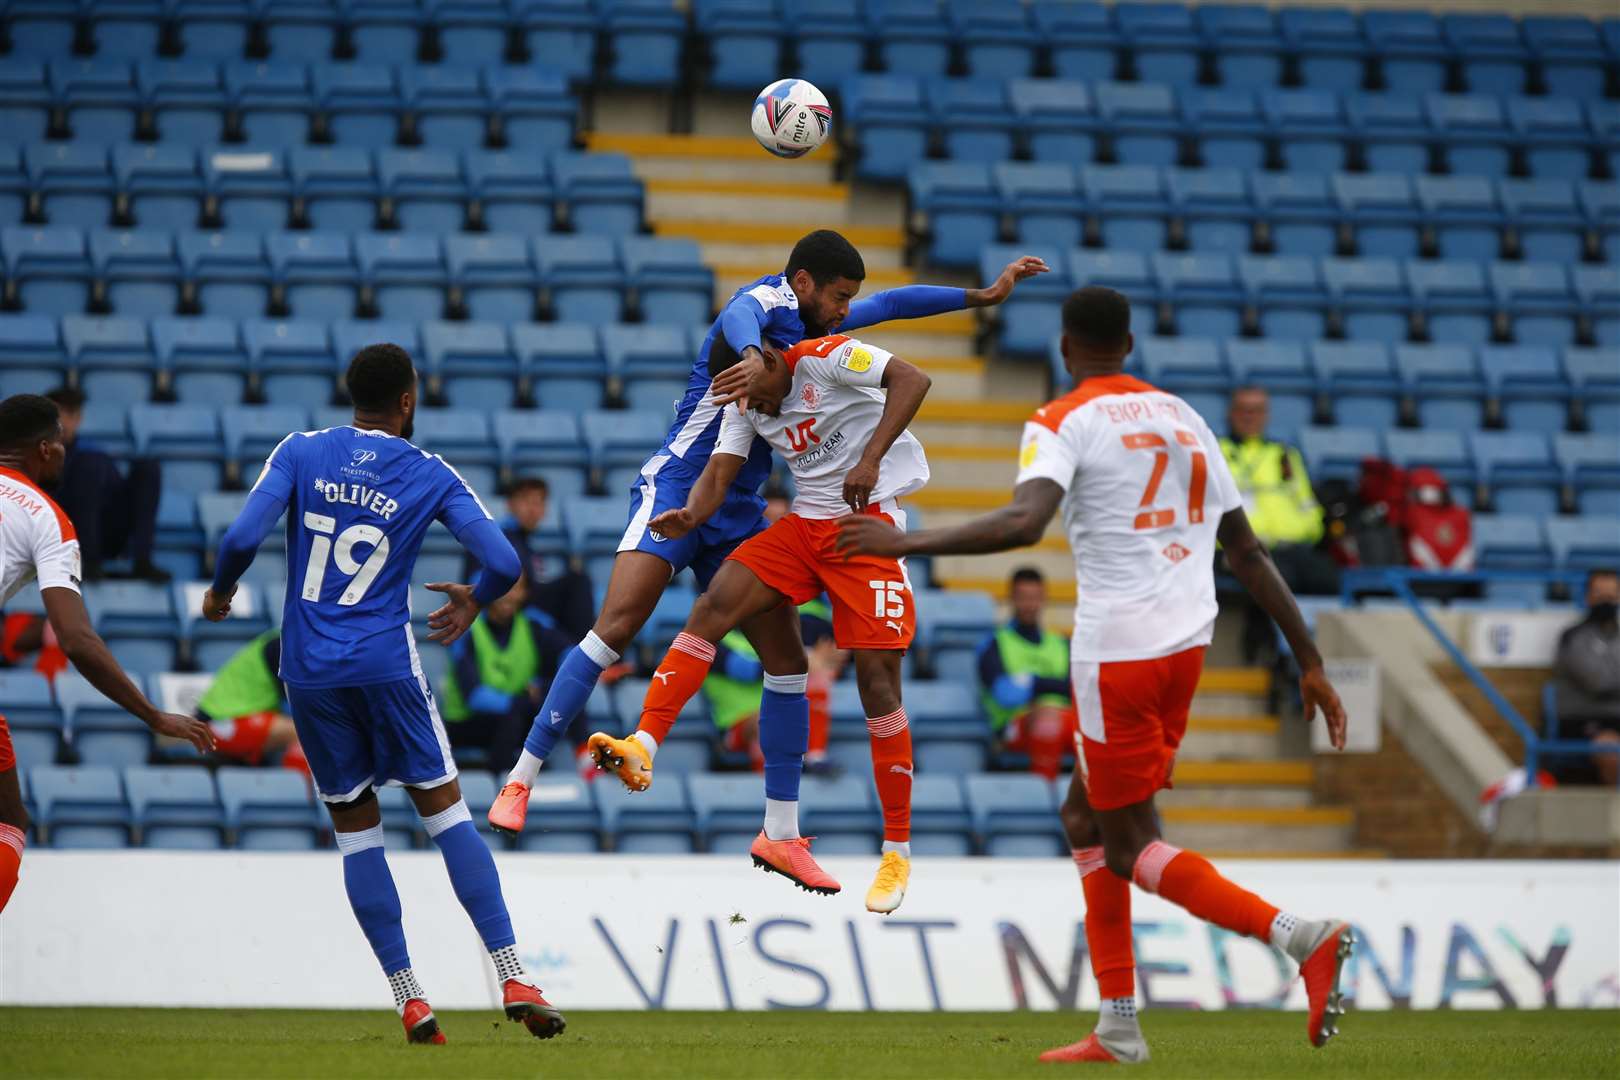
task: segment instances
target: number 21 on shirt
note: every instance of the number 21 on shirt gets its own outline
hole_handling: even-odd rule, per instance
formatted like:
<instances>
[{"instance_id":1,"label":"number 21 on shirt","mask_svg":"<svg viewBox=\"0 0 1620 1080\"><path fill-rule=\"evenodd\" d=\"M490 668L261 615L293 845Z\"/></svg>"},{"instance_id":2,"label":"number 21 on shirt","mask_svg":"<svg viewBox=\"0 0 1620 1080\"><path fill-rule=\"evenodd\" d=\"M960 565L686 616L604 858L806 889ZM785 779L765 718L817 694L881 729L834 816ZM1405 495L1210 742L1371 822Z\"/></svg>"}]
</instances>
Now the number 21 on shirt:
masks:
<instances>
[{"instance_id":1,"label":"number 21 on shirt","mask_svg":"<svg viewBox=\"0 0 1620 1080\"><path fill-rule=\"evenodd\" d=\"M1163 436L1149 431L1122 435L1122 442L1126 450L1149 450L1153 452L1152 471L1138 506L1133 528L1138 531L1151 531L1170 527L1175 524L1177 510L1173 507L1155 507L1155 503L1171 456L1169 444ZM1208 469L1207 457L1194 434L1184 429L1175 429L1175 440L1179 447L1192 448L1189 455L1191 472L1187 485L1187 517L1190 524L1201 524L1204 519L1204 506Z\"/></svg>"}]
</instances>

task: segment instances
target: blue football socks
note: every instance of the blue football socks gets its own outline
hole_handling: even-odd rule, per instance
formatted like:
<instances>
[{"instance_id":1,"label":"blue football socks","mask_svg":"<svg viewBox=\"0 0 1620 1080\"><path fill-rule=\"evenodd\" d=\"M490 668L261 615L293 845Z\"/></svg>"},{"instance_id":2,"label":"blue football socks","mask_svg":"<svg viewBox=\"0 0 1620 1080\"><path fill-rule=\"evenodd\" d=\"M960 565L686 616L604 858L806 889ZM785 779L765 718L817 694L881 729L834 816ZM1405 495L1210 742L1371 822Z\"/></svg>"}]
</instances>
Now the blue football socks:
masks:
<instances>
[{"instance_id":1,"label":"blue football socks","mask_svg":"<svg viewBox=\"0 0 1620 1080\"><path fill-rule=\"evenodd\" d=\"M619 660L619 654L607 646L591 631L580 643L565 654L525 740L523 753L508 779L532 786L542 762L585 706L604 670Z\"/></svg>"},{"instance_id":2,"label":"blue football socks","mask_svg":"<svg viewBox=\"0 0 1620 1080\"><path fill-rule=\"evenodd\" d=\"M368 830L335 834L342 857L345 886L352 909L385 974L391 974L411 967L401 920L402 913L400 899L384 855L381 824Z\"/></svg>"},{"instance_id":3,"label":"blue football socks","mask_svg":"<svg viewBox=\"0 0 1620 1080\"><path fill-rule=\"evenodd\" d=\"M766 673L759 717L759 740L764 759L765 787L767 798L779 801L798 801L803 759L808 749L809 735L809 706L806 694L807 674L778 676Z\"/></svg>"},{"instance_id":4,"label":"blue football socks","mask_svg":"<svg viewBox=\"0 0 1620 1080\"><path fill-rule=\"evenodd\" d=\"M422 821L424 829L440 849L455 893L490 952L512 946L515 942L510 917L502 894L498 872L489 848L472 823L469 809L463 800Z\"/></svg>"}]
</instances>

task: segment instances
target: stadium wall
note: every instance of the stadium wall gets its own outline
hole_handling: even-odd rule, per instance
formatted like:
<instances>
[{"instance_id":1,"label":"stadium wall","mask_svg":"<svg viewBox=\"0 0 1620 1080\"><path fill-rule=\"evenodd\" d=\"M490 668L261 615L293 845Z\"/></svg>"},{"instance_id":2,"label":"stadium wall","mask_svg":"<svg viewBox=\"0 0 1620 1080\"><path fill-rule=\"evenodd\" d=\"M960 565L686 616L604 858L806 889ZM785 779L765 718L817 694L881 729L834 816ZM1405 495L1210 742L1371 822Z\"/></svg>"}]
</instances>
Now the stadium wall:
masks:
<instances>
[{"instance_id":1,"label":"stadium wall","mask_svg":"<svg viewBox=\"0 0 1620 1080\"><path fill-rule=\"evenodd\" d=\"M651 857L498 855L523 957L553 1000L565 1008L974 1010L1094 1008L1074 868L1064 860L919 860L903 913L885 920L862 911L859 887L873 868L867 858L823 860L850 888L837 898L808 897L728 856ZM19 888L0 927L0 1004L375 1008L388 1002L385 984L345 903L338 857L321 854L30 851ZM1612 1007L1620 1003L1620 863L1610 862L1232 861L1230 876L1302 914L1334 913L1354 921L1361 944L1344 981L1358 1008ZM1134 901L1140 991L1151 1008L1303 1008L1303 992L1283 961L1265 946L1206 927L1156 897L1137 892ZM438 1008L490 1007L497 999L487 961L434 853L400 853L389 858L402 896L413 963Z\"/></svg>"}]
</instances>

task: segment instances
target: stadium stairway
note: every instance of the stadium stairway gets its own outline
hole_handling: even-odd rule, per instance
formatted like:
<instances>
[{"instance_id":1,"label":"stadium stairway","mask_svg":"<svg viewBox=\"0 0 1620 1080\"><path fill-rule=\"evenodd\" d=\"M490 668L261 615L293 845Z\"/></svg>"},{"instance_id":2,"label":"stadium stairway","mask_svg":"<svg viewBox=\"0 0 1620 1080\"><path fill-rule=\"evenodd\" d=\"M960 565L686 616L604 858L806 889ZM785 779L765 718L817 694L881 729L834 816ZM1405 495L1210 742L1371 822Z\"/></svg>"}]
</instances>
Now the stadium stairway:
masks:
<instances>
[{"instance_id":1,"label":"stadium stairway","mask_svg":"<svg viewBox=\"0 0 1620 1080\"><path fill-rule=\"evenodd\" d=\"M801 160L781 161L765 157L750 136L737 134L747 101L720 95L699 95L691 134L665 134L666 103L645 93L610 91L600 94L592 111L598 128L585 136L589 150L624 153L645 185L648 224L657 235L695 240L715 274L716 308L740 285L779 269L791 244L812 226L838 228L860 247L868 269L867 292L919 280L907 264L903 198L898 191L840 182L833 145ZM1172 841L1210 852L1287 857L1355 854L1353 813L1346 807L1315 805L1309 756L1284 756L1290 741L1269 709L1270 673L1256 669L1211 667L1201 685L1177 769L1177 787L1161 799L1166 832ZM935 479L911 502L930 525L945 525L1004 502L1016 471L1016 453L1023 423L1048 396L1045 373L1035 366L986 361L981 354L981 324L974 312L869 328L862 335L925 368L935 382L914 429L927 447ZM934 559L935 582L949 588L982 590L1002 602L1011 569L1033 563L1047 573L1054 601L1049 614L1054 625L1070 625L1074 592L1072 562L1060 529L1054 526L1035 551ZM964 278L954 281L929 274L929 282L977 284Z\"/></svg>"}]
</instances>

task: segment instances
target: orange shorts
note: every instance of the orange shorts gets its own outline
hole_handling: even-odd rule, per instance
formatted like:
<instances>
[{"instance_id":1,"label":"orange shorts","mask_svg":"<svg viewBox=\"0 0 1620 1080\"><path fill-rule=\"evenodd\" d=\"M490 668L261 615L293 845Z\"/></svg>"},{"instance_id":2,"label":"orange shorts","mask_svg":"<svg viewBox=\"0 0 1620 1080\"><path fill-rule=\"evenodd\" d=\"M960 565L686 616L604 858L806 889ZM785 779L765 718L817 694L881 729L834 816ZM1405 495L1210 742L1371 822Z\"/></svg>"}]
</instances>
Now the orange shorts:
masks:
<instances>
[{"instance_id":1,"label":"orange shorts","mask_svg":"<svg viewBox=\"0 0 1620 1080\"><path fill-rule=\"evenodd\" d=\"M764 583L787 596L794 605L802 604L826 592L831 600L834 639L840 649L907 650L915 634L916 618L912 592L903 560L884 557L839 554L834 548L839 529L837 519L807 519L791 513L740 545L729 557L747 567ZM867 510L904 528L904 512Z\"/></svg>"},{"instance_id":2,"label":"orange shorts","mask_svg":"<svg viewBox=\"0 0 1620 1080\"><path fill-rule=\"evenodd\" d=\"M254 765L259 765L277 715L276 711L266 711L222 720L216 719L209 721L215 736L217 750L221 755Z\"/></svg>"},{"instance_id":3,"label":"orange shorts","mask_svg":"<svg viewBox=\"0 0 1620 1080\"><path fill-rule=\"evenodd\" d=\"M1139 661L1097 662L1074 661L1072 672L1080 730L1077 745L1088 801L1094 809L1116 809L1149 800L1160 789L1170 787L1176 751L1185 733L1191 705L1201 675L1205 647L1199 646L1165 657Z\"/></svg>"},{"instance_id":4,"label":"orange shorts","mask_svg":"<svg viewBox=\"0 0 1620 1080\"><path fill-rule=\"evenodd\" d=\"M15 768L16 764L15 754L8 727L4 716L0 714L0 773Z\"/></svg>"}]
</instances>

